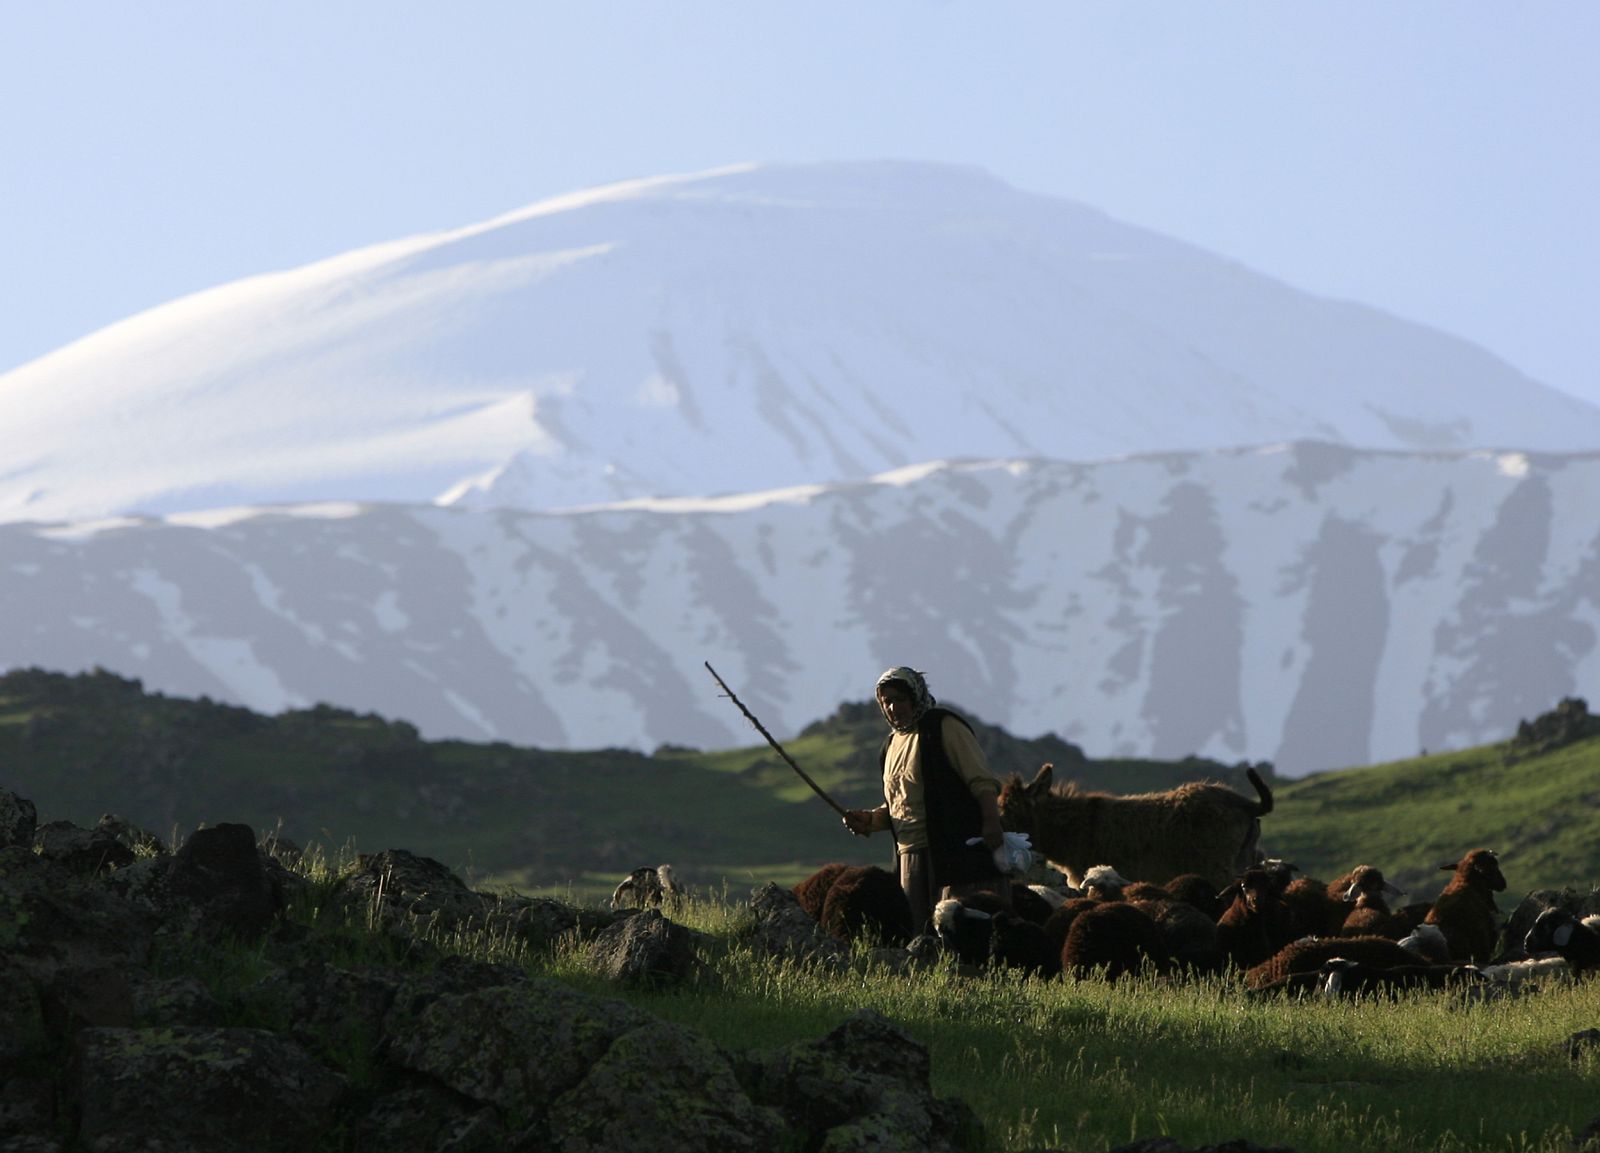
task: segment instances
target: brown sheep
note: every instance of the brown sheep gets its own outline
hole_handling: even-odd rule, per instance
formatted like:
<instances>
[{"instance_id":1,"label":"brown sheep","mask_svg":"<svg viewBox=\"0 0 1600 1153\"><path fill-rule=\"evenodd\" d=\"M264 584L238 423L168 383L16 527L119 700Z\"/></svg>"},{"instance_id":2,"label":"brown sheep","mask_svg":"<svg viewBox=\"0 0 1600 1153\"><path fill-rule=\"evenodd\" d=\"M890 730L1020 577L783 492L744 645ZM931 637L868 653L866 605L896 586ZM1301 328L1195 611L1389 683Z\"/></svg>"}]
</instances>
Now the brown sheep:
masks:
<instances>
[{"instance_id":1,"label":"brown sheep","mask_svg":"<svg viewBox=\"0 0 1600 1153\"><path fill-rule=\"evenodd\" d=\"M1067 875L1072 886L1080 888L1086 871L1095 864L1109 864L1129 879L1160 883L1184 873L1198 873L1222 888L1254 861L1260 817L1273 809L1272 794L1253 768L1246 771L1260 798L1253 801L1218 783L1189 782L1170 791L1126 796L1079 791L1073 783L1052 787L1053 765L1045 764L1030 784L1014 774L1005 781L998 800L1003 829L1028 834L1034 849Z\"/></svg>"},{"instance_id":2,"label":"brown sheep","mask_svg":"<svg viewBox=\"0 0 1600 1153\"><path fill-rule=\"evenodd\" d=\"M1096 907L1103 903L1093 898L1077 897L1065 901L1061 907L1053 911L1043 926L1048 937L1058 954L1064 945L1072 923L1081 914L1088 909Z\"/></svg>"},{"instance_id":3,"label":"brown sheep","mask_svg":"<svg viewBox=\"0 0 1600 1153\"><path fill-rule=\"evenodd\" d=\"M1334 886L1313 877L1299 877L1294 879L1282 890L1282 901L1288 912L1291 937L1336 935L1350 908L1339 899L1329 895Z\"/></svg>"},{"instance_id":4,"label":"brown sheep","mask_svg":"<svg viewBox=\"0 0 1600 1153\"><path fill-rule=\"evenodd\" d=\"M814 873L794 886L793 891L802 909L814 920L820 921L827 894L833 883L850 866L841 862L833 862L823 866Z\"/></svg>"},{"instance_id":5,"label":"brown sheep","mask_svg":"<svg viewBox=\"0 0 1600 1153\"><path fill-rule=\"evenodd\" d=\"M1044 924L1054 912L1056 907L1029 887L1018 884L1011 887L1012 912L1024 919L1040 925Z\"/></svg>"},{"instance_id":6,"label":"brown sheep","mask_svg":"<svg viewBox=\"0 0 1600 1153\"><path fill-rule=\"evenodd\" d=\"M1218 943L1218 926L1208 915L1190 904L1167 897L1163 899L1137 900L1129 902L1151 917L1160 929L1175 968L1204 973L1222 972L1228 960Z\"/></svg>"},{"instance_id":7,"label":"brown sheep","mask_svg":"<svg viewBox=\"0 0 1600 1153\"><path fill-rule=\"evenodd\" d=\"M1165 940L1155 921L1147 914L1124 901L1098 902L1094 907L1086 909L1073 919L1061 952L1062 972L1081 978L1098 974L1113 982L1123 975L1135 973L1149 965L1159 972L1167 966L1169 957Z\"/></svg>"},{"instance_id":8,"label":"brown sheep","mask_svg":"<svg viewBox=\"0 0 1600 1153\"><path fill-rule=\"evenodd\" d=\"M1396 940L1406 936L1414 927L1404 914L1391 910L1387 900L1403 895L1403 891L1386 881L1379 869L1369 865L1361 865L1349 874L1349 883L1341 895L1349 910L1340 926L1339 934L1343 936L1381 936ZM1335 886L1342 882L1336 881L1330 888L1330 894Z\"/></svg>"},{"instance_id":9,"label":"brown sheep","mask_svg":"<svg viewBox=\"0 0 1600 1153\"><path fill-rule=\"evenodd\" d=\"M1330 959L1341 958L1360 963L1371 968L1415 967L1422 961L1417 955L1389 939L1374 937L1353 937L1349 938L1303 938L1287 944L1267 959L1245 971L1245 984L1252 989L1275 987L1297 974L1318 972Z\"/></svg>"},{"instance_id":10,"label":"brown sheep","mask_svg":"<svg viewBox=\"0 0 1600 1153\"><path fill-rule=\"evenodd\" d=\"M1439 895L1425 918L1425 923L1437 925L1447 938L1452 960L1459 962L1488 963L1492 958L1499 935L1499 917L1493 894L1506 889L1506 882L1494 851L1480 848L1469 852L1457 862L1444 864L1439 868L1454 871L1454 875Z\"/></svg>"},{"instance_id":11,"label":"brown sheep","mask_svg":"<svg viewBox=\"0 0 1600 1153\"><path fill-rule=\"evenodd\" d=\"M1196 874L1188 873L1169 880L1163 887L1174 900L1188 904L1201 911L1214 922L1220 918L1226 906L1219 899L1219 887L1210 881Z\"/></svg>"},{"instance_id":12,"label":"brown sheep","mask_svg":"<svg viewBox=\"0 0 1600 1153\"><path fill-rule=\"evenodd\" d=\"M1223 891L1224 899L1232 899L1217 922L1217 947L1239 969L1244 970L1263 962L1294 938L1287 910L1279 893L1277 881L1264 869L1253 867L1244 872L1236 884Z\"/></svg>"}]
</instances>

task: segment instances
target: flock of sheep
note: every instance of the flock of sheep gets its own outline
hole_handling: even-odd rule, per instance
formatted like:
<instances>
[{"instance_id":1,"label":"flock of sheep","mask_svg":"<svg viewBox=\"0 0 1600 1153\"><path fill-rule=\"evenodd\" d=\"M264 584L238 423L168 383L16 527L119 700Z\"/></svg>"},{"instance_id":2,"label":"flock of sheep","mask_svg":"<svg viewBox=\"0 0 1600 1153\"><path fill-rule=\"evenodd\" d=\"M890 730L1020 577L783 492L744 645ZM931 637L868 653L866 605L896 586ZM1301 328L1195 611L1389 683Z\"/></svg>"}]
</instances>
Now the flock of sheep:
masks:
<instances>
[{"instance_id":1,"label":"flock of sheep","mask_svg":"<svg viewBox=\"0 0 1600 1153\"><path fill-rule=\"evenodd\" d=\"M1121 797L1053 783L1048 764L1030 784L1011 777L1000 792L1001 820L1007 831L1025 834L1065 884L1013 886L1009 905L992 892L943 901L935 910L934 927L943 947L968 965L1017 967L1041 977L1099 975L1109 980L1140 971L1239 972L1254 991L1316 990L1329 995L1412 988L1460 989L1479 996L1519 987L1529 979L1570 979L1600 970L1600 917L1579 918L1563 908L1548 908L1504 947L1495 894L1507 888L1495 852L1476 848L1448 866L1453 877L1433 902L1394 907L1398 893L1372 865L1361 865L1328 882L1303 876L1289 863L1263 858L1257 848L1260 816L1272 810L1271 791L1252 773L1259 799L1252 801L1219 784L1191 784L1167 792ZM799 904L831 935L845 941L871 936L886 944L910 945L913 933L909 908L894 876L879 867L830 864L794 887Z\"/></svg>"}]
</instances>

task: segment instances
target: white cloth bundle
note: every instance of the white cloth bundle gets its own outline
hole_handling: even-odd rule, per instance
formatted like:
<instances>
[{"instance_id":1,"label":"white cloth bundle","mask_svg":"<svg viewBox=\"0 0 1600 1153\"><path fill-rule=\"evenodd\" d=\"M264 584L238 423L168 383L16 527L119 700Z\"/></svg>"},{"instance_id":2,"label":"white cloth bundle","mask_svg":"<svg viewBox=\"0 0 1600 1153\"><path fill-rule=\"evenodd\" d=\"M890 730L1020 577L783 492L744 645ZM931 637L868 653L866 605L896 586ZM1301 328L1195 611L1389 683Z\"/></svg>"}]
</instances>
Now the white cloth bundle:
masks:
<instances>
[{"instance_id":1,"label":"white cloth bundle","mask_svg":"<svg viewBox=\"0 0 1600 1153\"><path fill-rule=\"evenodd\" d=\"M1026 834L1014 832L1004 832L1002 846L992 851L994 863L1002 874L1011 875L1021 875L1026 873L1032 868L1033 858L1030 839ZM967 840L967 845L976 845L982 843L981 836Z\"/></svg>"}]
</instances>

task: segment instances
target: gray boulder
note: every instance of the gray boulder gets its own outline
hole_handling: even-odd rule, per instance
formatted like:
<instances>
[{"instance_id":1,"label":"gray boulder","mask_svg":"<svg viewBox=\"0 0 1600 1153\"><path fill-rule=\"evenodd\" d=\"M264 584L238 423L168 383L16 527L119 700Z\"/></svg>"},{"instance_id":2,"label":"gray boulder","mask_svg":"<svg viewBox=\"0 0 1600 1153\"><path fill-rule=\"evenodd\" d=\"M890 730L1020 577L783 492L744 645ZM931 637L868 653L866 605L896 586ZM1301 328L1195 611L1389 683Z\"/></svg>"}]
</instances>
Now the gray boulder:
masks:
<instances>
[{"instance_id":1,"label":"gray boulder","mask_svg":"<svg viewBox=\"0 0 1600 1153\"><path fill-rule=\"evenodd\" d=\"M800 962L842 967L848 964L849 953L846 947L823 932L818 923L805 913L792 889L770 882L752 891L749 907L755 921L747 939L755 953Z\"/></svg>"},{"instance_id":2,"label":"gray boulder","mask_svg":"<svg viewBox=\"0 0 1600 1153\"><path fill-rule=\"evenodd\" d=\"M546 1125L550 1147L564 1153L610 1153L616 1149L636 1153L698 1153L702 1150L717 1150L721 1153L757 1153L778 1147L783 1125L776 1111L755 1107L740 1085L726 1057L708 1039L677 1023L656 1022L623 1034L591 1066L580 1084L553 1102Z\"/></svg>"},{"instance_id":3,"label":"gray boulder","mask_svg":"<svg viewBox=\"0 0 1600 1153\"><path fill-rule=\"evenodd\" d=\"M163 877L165 896L187 906L198 928L213 935L248 940L261 937L286 907L282 884L267 866L252 829L244 824L224 823L192 833L172 857Z\"/></svg>"},{"instance_id":4,"label":"gray boulder","mask_svg":"<svg viewBox=\"0 0 1600 1153\"><path fill-rule=\"evenodd\" d=\"M61 1148L56 1141L56 1096L54 1083L47 1078L0 1076L0 1151L7 1153L55 1153Z\"/></svg>"},{"instance_id":5,"label":"gray boulder","mask_svg":"<svg viewBox=\"0 0 1600 1153\"><path fill-rule=\"evenodd\" d=\"M127 866L135 860L134 852L119 840L113 832L102 828L85 829L67 821L53 821L37 827L32 844L40 857L81 873L99 873Z\"/></svg>"},{"instance_id":6,"label":"gray boulder","mask_svg":"<svg viewBox=\"0 0 1600 1153\"><path fill-rule=\"evenodd\" d=\"M48 1014L53 1006L68 1018L74 1014L93 1023L111 1023L128 1018L105 1015L124 1012L110 1004L128 993L127 981L114 976L142 966L148 958L157 921L151 910L120 898L110 886L22 847L0 848L0 907L8 914L0 923L0 951L32 981Z\"/></svg>"},{"instance_id":7,"label":"gray boulder","mask_svg":"<svg viewBox=\"0 0 1600 1153\"><path fill-rule=\"evenodd\" d=\"M15 846L32 847L37 826L37 813L33 802L0 788L0 849Z\"/></svg>"},{"instance_id":8,"label":"gray boulder","mask_svg":"<svg viewBox=\"0 0 1600 1153\"><path fill-rule=\"evenodd\" d=\"M203 1026L221 1026L227 1018L227 1011L211 993L204 983L194 976L179 976L168 978L152 978L144 974L135 974L132 989L132 1003L134 1023L143 1027L164 1027L178 1025Z\"/></svg>"},{"instance_id":9,"label":"gray boulder","mask_svg":"<svg viewBox=\"0 0 1600 1153\"><path fill-rule=\"evenodd\" d=\"M358 1150L380 1150L385 1153L504 1153L508 1137L493 1108L466 1101L443 1087L428 1081L385 1092L375 1099L352 1126L353 1147Z\"/></svg>"},{"instance_id":10,"label":"gray boulder","mask_svg":"<svg viewBox=\"0 0 1600 1153\"><path fill-rule=\"evenodd\" d=\"M955 1098L934 1098L930 1083L931 1062L926 1049L897 1025L872 1010L860 1010L821 1040L797 1043L782 1050L750 1053L737 1060L742 1080L757 1103L777 1109L791 1128L811 1135L805 1147L839 1153L872 1150L882 1153L953 1153L984 1148L981 1123L968 1106Z\"/></svg>"},{"instance_id":11,"label":"gray boulder","mask_svg":"<svg viewBox=\"0 0 1600 1153\"><path fill-rule=\"evenodd\" d=\"M588 946L590 956L602 974L622 984L659 986L683 983L694 975L700 964L694 932L668 919L658 909L648 909L623 918L598 934Z\"/></svg>"},{"instance_id":12,"label":"gray boulder","mask_svg":"<svg viewBox=\"0 0 1600 1153\"><path fill-rule=\"evenodd\" d=\"M38 987L27 972L0 952L0 1084L5 1083L19 1062L31 1052L41 1047L44 1041L44 1025Z\"/></svg>"},{"instance_id":13,"label":"gray boulder","mask_svg":"<svg viewBox=\"0 0 1600 1153\"><path fill-rule=\"evenodd\" d=\"M239 1000L255 1019L281 1026L280 1031L314 1054L330 1058L333 1054L376 1050L382 1038L385 1022L402 982L393 974L375 969L351 970L319 961L272 972L242 992Z\"/></svg>"},{"instance_id":14,"label":"gray boulder","mask_svg":"<svg viewBox=\"0 0 1600 1153\"><path fill-rule=\"evenodd\" d=\"M389 1058L402 1068L425 1074L472 1101L495 1106L503 1112L530 1119L544 1117L555 1099L581 1084L589 1069L621 1035L653 1023L654 1018L619 1001L590 997L549 981L531 980L519 985L489 988L465 994L439 996L409 1020L392 1022Z\"/></svg>"},{"instance_id":15,"label":"gray boulder","mask_svg":"<svg viewBox=\"0 0 1600 1153\"><path fill-rule=\"evenodd\" d=\"M336 1124L345 1081L290 1041L262 1029L175 1027L164 1029L86 1029L77 1036L75 1094L82 1114L78 1142L83 1149L146 1153L228 1149L232 1153L279 1153L283 1150L316 1148Z\"/></svg>"},{"instance_id":16,"label":"gray boulder","mask_svg":"<svg viewBox=\"0 0 1600 1153\"><path fill-rule=\"evenodd\" d=\"M399 922L420 933L435 929L445 932L473 925L484 926L493 900L468 888L463 881L439 861L400 849L390 849L374 854L362 854L353 869L343 878L343 900L361 913L390 923Z\"/></svg>"},{"instance_id":17,"label":"gray boulder","mask_svg":"<svg viewBox=\"0 0 1600 1153\"><path fill-rule=\"evenodd\" d=\"M1241 1137L1220 1143L1194 1147L1185 1146L1170 1137L1159 1136L1139 1140L1116 1148L1110 1153L1296 1153L1291 1147L1279 1146L1262 1146Z\"/></svg>"},{"instance_id":18,"label":"gray boulder","mask_svg":"<svg viewBox=\"0 0 1600 1153\"><path fill-rule=\"evenodd\" d=\"M116 814L103 814L96 825L97 829L112 836L136 855L147 856L164 856L170 853L166 843L154 833Z\"/></svg>"}]
</instances>

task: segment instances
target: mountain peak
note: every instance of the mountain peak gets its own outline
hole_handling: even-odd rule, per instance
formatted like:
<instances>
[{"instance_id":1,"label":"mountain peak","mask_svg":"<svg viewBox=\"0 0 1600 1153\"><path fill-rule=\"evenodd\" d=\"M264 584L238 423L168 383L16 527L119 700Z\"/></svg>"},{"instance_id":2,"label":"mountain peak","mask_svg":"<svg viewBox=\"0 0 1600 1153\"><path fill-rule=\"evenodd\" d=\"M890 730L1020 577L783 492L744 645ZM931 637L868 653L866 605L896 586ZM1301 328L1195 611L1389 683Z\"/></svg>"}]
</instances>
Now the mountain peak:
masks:
<instances>
[{"instance_id":1,"label":"mountain peak","mask_svg":"<svg viewBox=\"0 0 1600 1153\"><path fill-rule=\"evenodd\" d=\"M1202 251L1064 200L1021 192L978 168L904 161L860 161L810 165L741 164L689 175L643 178L552 198L479 224L361 249L298 269L228 284L139 315L0 377L8 417L0 426L0 519L59 519L312 500L441 501L552 508L854 481L928 460L1009 457L1084 459L1312 439L1378 448L1580 450L1600 443L1600 410L1534 384L1480 348L1368 309L1322 301Z\"/></svg>"}]
</instances>

